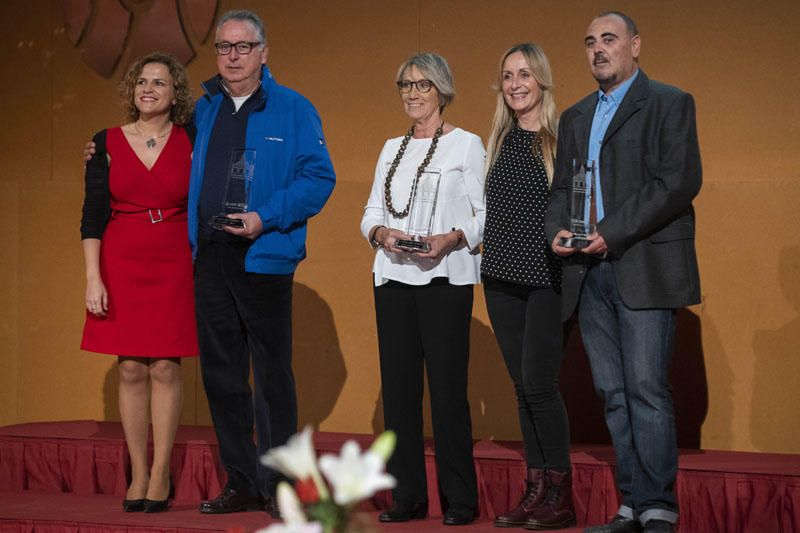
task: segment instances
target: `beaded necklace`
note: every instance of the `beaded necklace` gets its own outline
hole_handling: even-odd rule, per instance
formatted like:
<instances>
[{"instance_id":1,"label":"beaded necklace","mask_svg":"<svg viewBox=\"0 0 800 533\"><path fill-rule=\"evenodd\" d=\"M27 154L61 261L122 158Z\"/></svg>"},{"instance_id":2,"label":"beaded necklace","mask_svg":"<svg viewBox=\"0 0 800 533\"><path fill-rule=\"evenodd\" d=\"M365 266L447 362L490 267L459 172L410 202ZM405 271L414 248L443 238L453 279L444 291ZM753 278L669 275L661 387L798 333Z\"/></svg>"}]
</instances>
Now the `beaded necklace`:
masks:
<instances>
[{"instance_id":1,"label":"beaded necklace","mask_svg":"<svg viewBox=\"0 0 800 533\"><path fill-rule=\"evenodd\" d=\"M389 212L396 218L403 218L407 216L420 178L424 170L430 162L438 145L438 141L443 132L444 122L436 129L429 148L424 159L418 168L416 174L408 200L404 210L399 212L395 209L392 202L391 187L392 180L398 166L403 156L409 142L414 133L415 128L414 126L407 132L402 141L399 149L389 169L384 186L385 204Z\"/></svg>"}]
</instances>

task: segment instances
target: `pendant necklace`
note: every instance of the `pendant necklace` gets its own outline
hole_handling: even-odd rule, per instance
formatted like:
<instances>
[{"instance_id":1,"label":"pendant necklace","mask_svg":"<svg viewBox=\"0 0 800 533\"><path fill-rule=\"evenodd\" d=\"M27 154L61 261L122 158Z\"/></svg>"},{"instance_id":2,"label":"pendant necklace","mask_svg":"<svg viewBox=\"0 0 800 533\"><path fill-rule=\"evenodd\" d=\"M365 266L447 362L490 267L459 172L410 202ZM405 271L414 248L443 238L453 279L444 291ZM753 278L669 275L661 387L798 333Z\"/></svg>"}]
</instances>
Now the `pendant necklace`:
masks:
<instances>
[{"instance_id":1,"label":"pendant necklace","mask_svg":"<svg viewBox=\"0 0 800 533\"><path fill-rule=\"evenodd\" d=\"M146 139L145 143L148 149L154 149L157 145L157 139L163 138L167 136L171 133L172 129L172 124L173 123L169 122L169 128L166 133L158 136L150 136ZM142 137L148 137L139 130L137 123L138 121L133 123L134 128L138 134Z\"/></svg>"}]
</instances>

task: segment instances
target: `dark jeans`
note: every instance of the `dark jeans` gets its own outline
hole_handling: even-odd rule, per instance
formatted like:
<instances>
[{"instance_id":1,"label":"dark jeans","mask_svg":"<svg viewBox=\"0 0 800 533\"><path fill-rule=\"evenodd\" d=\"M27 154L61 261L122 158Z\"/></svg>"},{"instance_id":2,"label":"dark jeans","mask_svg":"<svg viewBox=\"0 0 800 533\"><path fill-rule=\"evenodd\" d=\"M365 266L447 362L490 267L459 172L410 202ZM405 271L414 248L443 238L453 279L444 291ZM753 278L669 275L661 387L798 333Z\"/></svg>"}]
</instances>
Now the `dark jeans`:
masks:
<instances>
[{"instance_id":1,"label":"dark jeans","mask_svg":"<svg viewBox=\"0 0 800 533\"><path fill-rule=\"evenodd\" d=\"M677 471L677 452L674 414L668 371L672 356L675 327L675 311L670 309L656 309L636 310L626 307L620 296L613 267L609 262L601 262L587 272L581 294L579 319L582 336L589 357L596 391L605 402L605 418L612 438L617 460L617 484L623 498L622 515L638 515L642 522L654 518L677 522L677 504L673 489Z\"/></svg>"},{"instance_id":2,"label":"dark jeans","mask_svg":"<svg viewBox=\"0 0 800 533\"><path fill-rule=\"evenodd\" d=\"M221 458L228 475L228 487L254 495L274 495L276 485L280 478L276 473L260 464L259 457L272 447L284 444L297 430L297 412L295 386L291 364L292 275L264 275L245 272L244 261L250 242L201 240L196 262L195 279L196 308L202 377L220 449ZM249 386L250 364L253 369L254 392Z\"/></svg>"},{"instance_id":3,"label":"dark jeans","mask_svg":"<svg viewBox=\"0 0 800 533\"><path fill-rule=\"evenodd\" d=\"M374 289L378 333L385 427L397 433L397 447L386 468L398 481L393 493L394 500L412 503L428 501L424 449L422 406L424 369L427 370L439 487L444 497L443 507L471 513L477 504L477 484L472 452L473 446L467 388L470 325L473 299L473 286L451 286L445 278L436 278L431 284L418 287L391 281Z\"/></svg>"},{"instance_id":4,"label":"dark jeans","mask_svg":"<svg viewBox=\"0 0 800 533\"><path fill-rule=\"evenodd\" d=\"M484 276L484 289L489 317L509 373L514 384L521 430L525 447L526 463L529 468L565 470L570 468L569 447L569 420L559 388L558 380L563 354L563 329L560 317L561 294L552 288L538 288L503 281Z\"/></svg>"}]
</instances>

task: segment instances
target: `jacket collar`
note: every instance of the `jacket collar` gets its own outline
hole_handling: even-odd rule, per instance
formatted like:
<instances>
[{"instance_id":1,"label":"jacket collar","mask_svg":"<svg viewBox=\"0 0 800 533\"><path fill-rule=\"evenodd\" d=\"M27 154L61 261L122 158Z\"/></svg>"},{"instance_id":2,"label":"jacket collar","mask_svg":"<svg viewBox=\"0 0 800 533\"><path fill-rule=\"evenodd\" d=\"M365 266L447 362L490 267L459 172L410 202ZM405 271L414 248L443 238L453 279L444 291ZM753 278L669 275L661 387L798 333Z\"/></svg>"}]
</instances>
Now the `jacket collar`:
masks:
<instances>
[{"instance_id":1,"label":"jacket collar","mask_svg":"<svg viewBox=\"0 0 800 533\"><path fill-rule=\"evenodd\" d=\"M603 143L607 142L610 137L635 113L643 106L647 98L649 91L649 80L643 71L640 70L638 75L620 104L607 129L603 139Z\"/></svg>"},{"instance_id":2,"label":"jacket collar","mask_svg":"<svg viewBox=\"0 0 800 533\"><path fill-rule=\"evenodd\" d=\"M622 101L606 131L603 141L604 145L612 135L635 113L644 105L649 93L649 79L643 70L639 69L639 73ZM589 133L598 99L596 90L575 105L579 113L575 120L573 129L576 143L580 155L584 158L588 155L588 147Z\"/></svg>"},{"instance_id":3,"label":"jacket collar","mask_svg":"<svg viewBox=\"0 0 800 533\"><path fill-rule=\"evenodd\" d=\"M202 83L201 86L207 95L212 98L221 93L227 94L221 75L218 74ZM261 74L261 94L264 101L268 98L270 90L276 83L269 69L266 65L262 65Z\"/></svg>"}]
</instances>

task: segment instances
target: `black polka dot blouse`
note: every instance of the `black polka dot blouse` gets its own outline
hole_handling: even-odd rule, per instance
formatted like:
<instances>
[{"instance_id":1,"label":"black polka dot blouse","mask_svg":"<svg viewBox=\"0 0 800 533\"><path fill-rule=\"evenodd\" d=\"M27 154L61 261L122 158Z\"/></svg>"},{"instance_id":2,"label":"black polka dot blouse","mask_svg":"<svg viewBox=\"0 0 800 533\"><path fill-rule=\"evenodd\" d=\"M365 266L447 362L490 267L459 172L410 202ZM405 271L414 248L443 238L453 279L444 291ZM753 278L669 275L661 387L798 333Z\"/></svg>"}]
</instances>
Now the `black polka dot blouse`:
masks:
<instances>
[{"instance_id":1,"label":"black polka dot blouse","mask_svg":"<svg viewBox=\"0 0 800 533\"><path fill-rule=\"evenodd\" d=\"M560 283L560 266L558 258L551 252L545 235L544 224L548 201L549 189L545 168L540 158L533 155L531 147L536 140L537 133L514 127L504 139L500 152L487 178L486 203L486 218L483 254L481 269L482 275L505 281L537 287L558 287Z\"/></svg>"}]
</instances>

